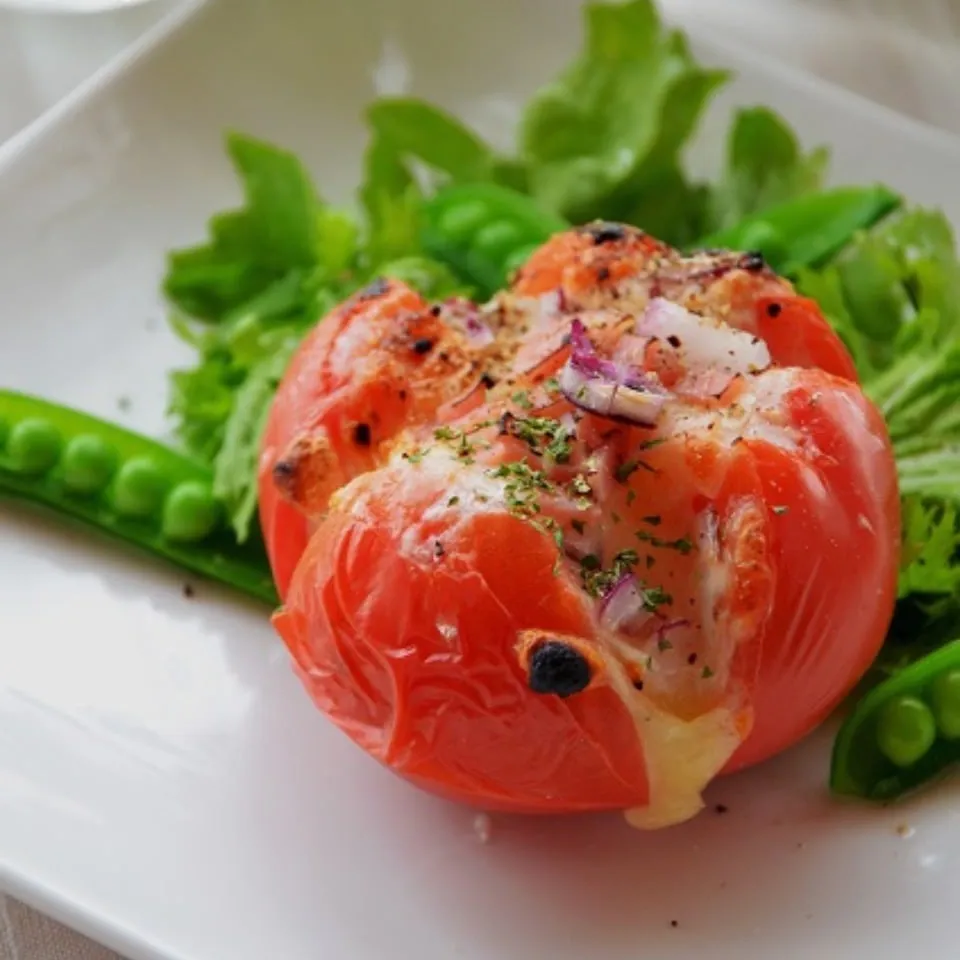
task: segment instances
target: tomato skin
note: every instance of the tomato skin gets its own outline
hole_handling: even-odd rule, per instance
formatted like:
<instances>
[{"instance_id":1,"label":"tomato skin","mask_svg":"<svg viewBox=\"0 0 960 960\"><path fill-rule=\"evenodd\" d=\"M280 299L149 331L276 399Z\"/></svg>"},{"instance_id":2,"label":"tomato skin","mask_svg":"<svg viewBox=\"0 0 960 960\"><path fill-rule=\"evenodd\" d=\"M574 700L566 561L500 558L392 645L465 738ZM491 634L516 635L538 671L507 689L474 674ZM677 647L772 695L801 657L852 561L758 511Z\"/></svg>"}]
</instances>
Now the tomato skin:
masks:
<instances>
[{"instance_id":1,"label":"tomato skin","mask_svg":"<svg viewBox=\"0 0 960 960\"><path fill-rule=\"evenodd\" d=\"M407 489L387 469L361 500L372 512L358 520L352 506L334 514L319 526L291 584L285 610L274 617L303 681L318 707L365 750L402 776L447 797L496 809L527 813L622 808L647 802L647 784L642 754L626 709L607 686L565 700L533 694L527 684L516 649L522 630L534 628L567 636L593 633L589 610L577 588L554 572L556 554L549 541L529 525L505 514L480 514L455 529L441 522L429 530L446 552L436 563L403 557L403 541L410 524L447 492L445 486L422 485L411 500L388 500L377 491Z\"/></svg>"},{"instance_id":2,"label":"tomato skin","mask_svg":"<svg viewBox=\"0 0 960 960\"><path fill-rule=\"evenodd\" d=\"M787 400L791 421L800 426L817 452L811 461L788 456L768 444L745 440L770 517L769 560L778 572L771 614L759 642L760 658L752 697L755 716L754 731L726 766L727 773L747 767L783 751L811 732L841 703L880 651L896 598L900 535L900 505L892 454L882 417L857 389L817 371L807 371Z\"/></svg>"},{"instance_id":3,"label":"tomato skin","mask_svg":"<svg viewBox=\"0 0 960 960\"><path fill-rule=\"evenodd\" d=\"M334 310L311 331L297 350L274 397L261 445L258 480L260 520L269 549L278 592L284 597L294 570L308 543L311 527L308 517L322 513L330 495L354 477L374 468L396 434L411 424L433 419L441 408L476 379L460 338L446 328L417 293L398 281L378 281Z\"/></svg>"},{"instance_id":4,"label":"tomato skin","mask_svg":"<svg viewBox=\"0 0 960 960\"><path fill-rule=\"evenodd\" d=\"M826 320L815 301L802 297L783 298L774 296L762 296L755 301L758 334L767 344L772 356L783 365L820 369L852 382L858 382L858 375L853 360L842 341Z\"/></svg>"}]
</instances>

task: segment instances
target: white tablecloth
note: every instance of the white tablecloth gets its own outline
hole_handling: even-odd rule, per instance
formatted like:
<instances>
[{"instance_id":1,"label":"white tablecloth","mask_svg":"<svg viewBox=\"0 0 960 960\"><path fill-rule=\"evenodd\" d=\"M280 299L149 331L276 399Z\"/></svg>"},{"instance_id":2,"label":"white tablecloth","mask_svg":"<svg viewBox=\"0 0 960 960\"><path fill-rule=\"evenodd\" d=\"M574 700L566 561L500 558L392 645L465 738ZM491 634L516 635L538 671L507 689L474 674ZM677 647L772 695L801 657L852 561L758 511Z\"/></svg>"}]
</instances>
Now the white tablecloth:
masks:
<instances>
[{"instance_id":1,"label":"white tablecloth","mask_svg":"<svg viewBox=\"0 0 960 960\"><path fill-rule=\"evenodd\" d=\"M932 45L874 21L848 22L835 12L847 5L835 0L681 0L659 0L663 8L761 50L763 54L800 66L927 122L960 133L960 35L954 38L955 46ZM14 135L172 9L179 0L153 0L149 4L102 14L76 16L0 11L0 142ZM0 894L0 960L120 960L116 955ZM849 6L862 8L867 4L849 1ZM947 6L960 0L942 0Z\"/></svg>"}]
</instances>

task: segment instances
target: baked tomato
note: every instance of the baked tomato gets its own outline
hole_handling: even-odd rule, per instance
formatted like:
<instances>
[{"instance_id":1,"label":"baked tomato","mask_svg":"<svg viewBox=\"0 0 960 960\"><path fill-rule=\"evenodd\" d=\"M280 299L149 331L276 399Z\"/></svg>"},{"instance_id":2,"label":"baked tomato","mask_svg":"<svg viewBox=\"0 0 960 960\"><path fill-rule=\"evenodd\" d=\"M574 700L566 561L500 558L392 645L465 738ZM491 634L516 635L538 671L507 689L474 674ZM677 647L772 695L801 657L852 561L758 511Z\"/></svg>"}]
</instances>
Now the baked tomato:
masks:
<instances>
[{"instance_id":1,"label":"baked tomato","mask_svg":"<svg viewBox=\"0 0 960 960\"><path fill-rule=\"evenodd\" d=\"M371 755L424 788L488 808L534 813L624 808L638 826L657 827L685 820L700 810L702 788L716 775L758 762L790 746L821 721L864 673L882 643L895 597L900 522L895 467L883 420L858 387L850 358L812 301L802 299L754 255L702 254L687 259L631 227L597 223L556 237L532 257L510 288L482 308L458 300L430 307L402 284L386 281L350 299L308 337L279 388L264 441L260 482L262 521L284 607L273 618L307 689L321 710Z\"/></svg>"}]
</instances>

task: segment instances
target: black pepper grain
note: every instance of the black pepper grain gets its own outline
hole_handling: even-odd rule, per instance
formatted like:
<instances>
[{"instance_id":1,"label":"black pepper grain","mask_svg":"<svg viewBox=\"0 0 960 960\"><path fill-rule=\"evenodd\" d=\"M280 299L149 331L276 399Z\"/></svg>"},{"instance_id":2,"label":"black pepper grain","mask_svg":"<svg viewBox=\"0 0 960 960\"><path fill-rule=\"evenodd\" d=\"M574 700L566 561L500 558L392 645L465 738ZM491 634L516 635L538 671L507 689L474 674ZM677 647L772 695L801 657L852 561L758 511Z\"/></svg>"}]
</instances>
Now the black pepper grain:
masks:
<instances>
[{"instance_id":1,"label":"black pepper grain","mask_svg":"<svg viewBox=\"0 0 960 960\"><path fill-rule=\"evenodd\" d=\"M767 315L771 318L776 318L782 313L782 306L779 302L769 303L766 309Z\"/></svg>"},{"instance_id":2,"label":"black pepper grain","mask_svg":"<svg viewBox=\"0 0 960 960\"><path fill-rule=\"evenodd\" d=\"M434 346L434 342L428 338L419 338L413 342L413 350L420 355L424 355L430 352Z\"/></svg>"},{"instance_id":3,"label":"black pepper grain","mask_svg":"<svg viewBox=\"0 0 960 960\"><path fill-rule=\"evenodd\" d=\"M353 433L354 442L360 446L369 446L372 439L371 429L369 424L365 423L358 423L355 427Z\"/></svg>"}]
</instances>

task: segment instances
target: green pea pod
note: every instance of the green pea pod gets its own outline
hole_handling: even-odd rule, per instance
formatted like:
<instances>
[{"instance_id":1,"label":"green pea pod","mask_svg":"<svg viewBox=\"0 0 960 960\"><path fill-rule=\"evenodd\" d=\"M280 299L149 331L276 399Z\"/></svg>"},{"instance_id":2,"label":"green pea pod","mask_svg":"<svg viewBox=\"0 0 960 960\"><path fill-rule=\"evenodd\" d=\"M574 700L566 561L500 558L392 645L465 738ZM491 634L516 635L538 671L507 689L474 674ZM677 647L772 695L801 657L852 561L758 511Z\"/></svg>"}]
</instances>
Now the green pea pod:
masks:
<instances>
[{"instance_id":1,"label":"green pea pod","mask_svg":"<svg viewBox=\"0 0 960 960\"><path fill-rule=\"evenodd\" d=\"M89 415L41 399L10 391L0 391L0 495L36 502L164 558L181 567L223 583L267 603L276 604L278 600L262 542L239 545L231 534L223 508L212 493L213 481L211 470L155 441Z\"/></svg>"},{"instance_id":2,"label":"green pea pod","mask_svg":"<svg viewBox=\"0 0 960 960\"><path fill-rule=\"evenodd\" d=\"M829 786L835 793L881 802L891 801L935 779L960 761L960 639L920 659L871 690L857 705L842 725L834 745Z\"/></svg>"},{"instance_id":3,"label":"green pea pod","mask_svg":"<svg viewBox=\"0 0 960 960\"><path fill-rule=\"evenodd\" d=\"M536 248L556 233L569 228L570 224L559 217L546 212L530 197L492 182L449 186L440 190L424 204L422 239L425 250L433 257L449 265L454 271L477 287L482 298L489 297L506 284L512 271L522 264Z\"/></svg>"},{"instance_id":4,"label":"green pea pod","mask_svg":"<svg viewBox=\"0 0 960 960\"><path fill-rule=\"evenodd\" d=\"M869 228L902 205L902 197L881 185L867 187L841 187L798 198L772 207L746 218L732 227L699 241L696 247L741 250L759 250L774 270L785 275L794 275L801 267L818 267L829 261L847 245L857 232Z\"/></svg>"}]
</instances>

